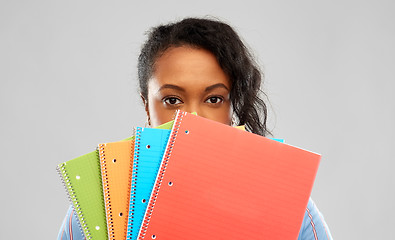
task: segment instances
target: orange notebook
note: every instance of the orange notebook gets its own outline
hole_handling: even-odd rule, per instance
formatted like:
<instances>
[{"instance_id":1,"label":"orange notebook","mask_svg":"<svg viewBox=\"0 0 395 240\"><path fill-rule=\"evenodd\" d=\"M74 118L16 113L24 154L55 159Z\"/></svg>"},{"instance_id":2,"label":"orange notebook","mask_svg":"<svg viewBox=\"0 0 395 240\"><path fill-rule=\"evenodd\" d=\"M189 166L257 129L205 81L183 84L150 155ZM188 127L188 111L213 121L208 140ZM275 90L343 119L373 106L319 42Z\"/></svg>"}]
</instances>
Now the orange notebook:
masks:
<instances>
[{"instance_id":1,"label":"orange notebook","mask_svg":"<svg viewBox=\"0 0 395 240\"><path fill-rule=\"evenodd\" d=\"M176 117L164 157L154 187L139 235L138 239L297 239L320 160L320 155L247 132L238 130L229 126L187 113L179 111Z\"/></svg>"},{"instance_id":2,"label":"orange notebook","mask_svg":"<svg viewBox=\"0 0 395 240\"><path fill-rule=\"evenodd\" d=\"M102 180L106 213L108 235L108 239L112 240L117 239L126 239L127 222L128 216L130 191L130 187L132 172L134 149L134 140L127 140L129 141L124 141L102 144L99 145L99 150Z\"/></svg>"}]
</instances>

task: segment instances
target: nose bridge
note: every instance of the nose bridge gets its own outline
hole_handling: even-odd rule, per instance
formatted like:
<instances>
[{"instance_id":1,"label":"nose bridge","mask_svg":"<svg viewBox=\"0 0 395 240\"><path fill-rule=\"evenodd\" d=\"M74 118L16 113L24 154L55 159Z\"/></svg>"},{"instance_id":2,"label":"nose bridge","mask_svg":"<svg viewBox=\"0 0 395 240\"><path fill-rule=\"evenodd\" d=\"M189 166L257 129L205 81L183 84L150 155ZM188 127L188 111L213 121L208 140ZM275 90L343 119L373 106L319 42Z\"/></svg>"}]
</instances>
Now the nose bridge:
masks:
<instances>
[{"instance_id":1,"label":"nose bridge","mask_svg":"<svg viewBox=\"0 0 395 240\"><path fill-rule=\"evenodd\" d=\"M200 111L202 111L199 101L190 101L185 105L183 110L188 112L191 113L196 112L197 114L197 115L201 116L204 114Z\"/></svg>"}]
</instances>

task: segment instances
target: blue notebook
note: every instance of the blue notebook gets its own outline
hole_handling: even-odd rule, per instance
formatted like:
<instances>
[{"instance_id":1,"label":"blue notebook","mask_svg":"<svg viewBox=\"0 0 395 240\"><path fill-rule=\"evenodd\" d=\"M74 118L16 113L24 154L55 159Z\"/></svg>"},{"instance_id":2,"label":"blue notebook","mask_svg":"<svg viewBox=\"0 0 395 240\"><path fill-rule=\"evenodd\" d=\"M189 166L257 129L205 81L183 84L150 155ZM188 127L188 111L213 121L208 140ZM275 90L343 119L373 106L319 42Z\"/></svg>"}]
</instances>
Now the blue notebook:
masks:
<instances>
[{"instance_id":1,"label":"blue notebook","mask_svg":"<svg viewBox=\"0 0 395 240\"><path fill-rule=\"evenodd\" d=\"M127 239L137 239L139 231L148 203L157 175L168 140L170 134L170 130L164 129L143 128L139 127L136 129L135 142L135 149L133 163L133 169L131 187L127 233Z\"/></svg>"}]
</instances>

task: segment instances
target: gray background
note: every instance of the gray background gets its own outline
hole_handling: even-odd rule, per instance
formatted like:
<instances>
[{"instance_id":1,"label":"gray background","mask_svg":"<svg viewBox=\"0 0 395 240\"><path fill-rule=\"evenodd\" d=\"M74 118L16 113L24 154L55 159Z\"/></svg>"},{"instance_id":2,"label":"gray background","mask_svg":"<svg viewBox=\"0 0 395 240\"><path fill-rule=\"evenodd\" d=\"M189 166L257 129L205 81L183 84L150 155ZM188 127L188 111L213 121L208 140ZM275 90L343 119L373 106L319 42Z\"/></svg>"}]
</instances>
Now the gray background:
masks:
<instances>
[{"instance_id":1,"label":"gray background","mask_svg":"<svg viewBox=\"0 0 395 240\"><path fill-rule=\"evenodd\" d=\"M215 16L233 25L253 51L266 72L265 87L270 103L269 125L275 136L285 138L288 143L321 153L323 157L312 194L313 198L323 213L335 239L389 239L394 225L395 179L392 175L394 168L395 99L393 94L395 57L395 1L315 1L311 0L287 1L240 1L236 3L208 1L146 1L142 2L122 1L0 1L0 107L1 165L0 169L1 197L0 239L55 239L69 204L65 191L55 170L56 165L90 151L99 143L119 140L129 136L133 126L145 124L145 114L136 89L136 59L146 31L151 26L189 16Z\"/></svg>"}]
</instances>

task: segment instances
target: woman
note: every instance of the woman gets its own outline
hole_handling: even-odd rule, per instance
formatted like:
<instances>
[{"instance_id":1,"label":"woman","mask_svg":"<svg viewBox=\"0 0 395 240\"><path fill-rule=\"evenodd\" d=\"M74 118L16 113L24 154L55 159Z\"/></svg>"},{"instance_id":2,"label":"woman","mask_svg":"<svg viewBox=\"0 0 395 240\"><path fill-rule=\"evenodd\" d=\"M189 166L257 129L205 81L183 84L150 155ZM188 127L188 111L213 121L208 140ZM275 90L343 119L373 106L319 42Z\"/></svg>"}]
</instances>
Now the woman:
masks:
<instances>
[{"instance_id":1,"label":"woman","mask_svg":"<svg viewBox=\"0 0 395 240\"><path fill-rule=\"evenodd\" d=\"M173 24L159 26L153 29L142 49L138 63L138 75L141 95L147 115L147 121L151 128L172 120L175 110L180 109L190 112L195 112L199 115L229 125L245 125L247 130L263 136L270 134L266 127L267 108L264 102L260 97L261 74L253 59L235 31L227 24L215 20L189 18ZM307 207L298 239L332 239L329 231L322 217L311 199ZM78 227L77 220L72 208L70 208L59 233L58 239L70 239L71 233L74 239L84 239Z\"/></svg>"}]
</instances>

